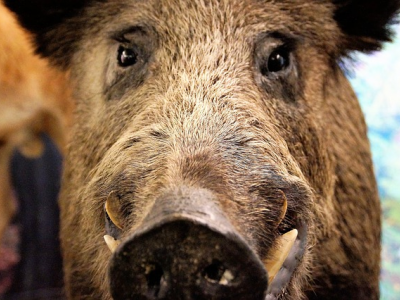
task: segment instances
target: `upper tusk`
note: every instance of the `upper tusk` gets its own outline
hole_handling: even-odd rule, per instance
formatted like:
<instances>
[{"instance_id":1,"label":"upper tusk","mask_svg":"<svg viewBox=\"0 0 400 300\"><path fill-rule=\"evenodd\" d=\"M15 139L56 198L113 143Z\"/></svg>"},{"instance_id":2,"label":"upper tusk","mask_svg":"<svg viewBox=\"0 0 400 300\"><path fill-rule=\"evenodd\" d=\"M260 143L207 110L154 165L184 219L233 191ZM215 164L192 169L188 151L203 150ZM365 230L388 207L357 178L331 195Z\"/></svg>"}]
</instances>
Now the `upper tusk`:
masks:
<instances>
[{"instance_id":1,"label":"upper tusk","mask_svg":"<svg viewBox=\"0 0 400 300\"><path fill-rule=\"evenodd\" d=\"M297 228L292 230L277 238L275 247L272 250L268 255L265 262L265 266L268 272L269 278L268 278L270 283L272 282L288 256L290 251L293 246L298 234Z\"/></svg>"},{"instance_id":2,"label":"upper tusk","mask_svg":"<svg viewBox=\"0 0 400 300\"><path fill-rule=\"evenodd\" d=\"M281 223L286 215L287 211L287 207L288 207L287 203L287 199L285 194L282 191L283 203L281 213L278 220L276 228L277 227L281 224Z\"/></svg>"},{"instance_id":3,"label":"upper tusk","mask_svg":"<svg viewBox=\"0 0 400 300\"><path fill-rule=\"evenodd\" d=\"M105 209L108 215L111 220L118 228L123 229L123 222L121 219L120 209L121 207L120 202L117 196L114 191L109 194L109 195L105 204Z\"/></svg>"}]
</instances>

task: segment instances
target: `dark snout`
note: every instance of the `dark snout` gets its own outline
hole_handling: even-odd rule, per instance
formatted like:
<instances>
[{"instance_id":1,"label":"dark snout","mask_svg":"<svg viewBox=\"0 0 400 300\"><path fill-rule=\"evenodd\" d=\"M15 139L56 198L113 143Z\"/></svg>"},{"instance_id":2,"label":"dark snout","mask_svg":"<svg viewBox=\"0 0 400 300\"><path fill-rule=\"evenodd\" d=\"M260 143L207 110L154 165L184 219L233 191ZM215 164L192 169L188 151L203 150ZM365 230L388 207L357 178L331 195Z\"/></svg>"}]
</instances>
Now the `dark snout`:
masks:
<instances>
[{"instance_id":1,"label":"dark snout","mask_svg":"<svg viewBox=\"0 0 400 300\"><path fill-rule=\"evenodd\" d=\"M265 299L267 287L267 273L262 263L240 235L236 231L214 200L210 192L203 190L186 193L180 192L170 194L156 201L153 208L139 229L125 242L118 249L115 253L110 266L110 277L111 291L113 298L117 300L138 299L199 299L223 299L227 300L254 299Z\"/></svg>"}]
</instances>

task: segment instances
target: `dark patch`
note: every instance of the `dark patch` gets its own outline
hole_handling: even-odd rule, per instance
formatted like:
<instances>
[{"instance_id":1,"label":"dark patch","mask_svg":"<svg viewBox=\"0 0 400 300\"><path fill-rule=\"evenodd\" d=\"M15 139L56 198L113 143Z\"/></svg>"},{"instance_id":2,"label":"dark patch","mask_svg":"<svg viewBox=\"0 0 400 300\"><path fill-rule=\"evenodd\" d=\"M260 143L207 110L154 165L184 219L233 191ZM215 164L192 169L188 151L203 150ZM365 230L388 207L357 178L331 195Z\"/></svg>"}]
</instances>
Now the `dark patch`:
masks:
<instances>
[{"instance_id":1,"label":"dark patch","mask_svg":"<svg viewBox=\"0 0 400 300\"><path fill-rule=\"evenodd\" d=\"M47 0L20 1L16 0L5 0L4 3L8 8L16 13L23 26L36 33L40 34L45 30L60 24L64 20L76 14L86 5L93 0L61 0L57 1Z\"/></svg>"},{"instance_id":2,"label":"dark patch","mask_svg":"<svg viewBox=\"0 0 400 300\"><path fill-rule=\"evenodd\" d=\"M14 219L20 230L19 249L20 261L13 271L13 278L12 285L5 296L0 292L0 299L10 300L15 299L66 299L60 294L63 290L62 261L59 243L59 215L57 199L59 190L62 165L62 158L56 147L47 136L40 138L46 147L41 157L34 159L26 158L17 152L14 153L10 167L12 184L18 203L18 211ZM4 275L3 269L0 276L3 281Z\"/></svg>"},{"instance_id":3,"label":"dark patch","mask_svg":"<svg viewBox=\"0 0 400 300\"><path fill-rule=\"evenodd\" d=\"M158 139L163 140L167 139L169 135L164 132L157 130L153 130L155 129L151 130L150 135Z\"/></svg>"},{"instance_id":4,"label":"dark patch","mask_svg":"<svg viewBox=\"0 0 400 300\"><path fill-rule=\"evenodd\" d=\"M142 140L138 137L131 137L125 141L121 149L124 150L126 150L132 147L136 144L140 142Z\"/></svg>"},{"instance_id":5,"label":"dark patch","mask_svg":"<svg viewBox=\"0 0 400 300\"><path fill-rule=\"evenodd\" d=\"M121 234L121 230L114 224L106 211L104 209L105 221L105 226L106 234L111 236L115 239L119 239Z\"/></svg>"},{"instance_id":6,"label":"dark patch","mask_svg":"<svg viewBox=\"0 0 400 300\"><path fill-rule=\"evenodd\" d=\"M345 46L350 50L371 51L380 49L383 42L390 41L392 36L392 32L388 27L396 14L400 8L400 0L334 0L333 2L337 7L334 16L340 27L348 36L348 40Z\"/></svg>"},{"instance_id":7,"label":"dark patch","mask_svg":"<svg viewBox=\"0 0 400 300\"><path fill-rule=\"evenodd\" d=\"M47 0L36 0L32 1L16 0L6 0L2 2L12 11L15 12L21 24L35 35L36 52L43 56L54 56L61 48L63 49L62 58L59 62L64 67L68 65L71 55L70 49L73 49L74 41L79 34L77 34L78 26L74 26L74 32L66 33L61 40L48 33L66 21L82 13L82 9L93 2L99 2L103 0L61 0L57 1ZM53 43L56 39L57 43Z\"/></svg>"}]
</instances>

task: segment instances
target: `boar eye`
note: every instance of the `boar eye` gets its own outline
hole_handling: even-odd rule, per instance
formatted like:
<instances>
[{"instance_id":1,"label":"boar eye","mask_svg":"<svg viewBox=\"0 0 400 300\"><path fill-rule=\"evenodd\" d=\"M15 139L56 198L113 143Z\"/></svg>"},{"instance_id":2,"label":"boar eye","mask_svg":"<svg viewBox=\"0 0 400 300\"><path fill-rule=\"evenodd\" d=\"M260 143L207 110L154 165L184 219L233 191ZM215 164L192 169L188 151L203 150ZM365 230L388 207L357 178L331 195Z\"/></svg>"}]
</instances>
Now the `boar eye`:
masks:
<instances>
[{"instance_id":1,"label":"boar eye","mask_svg":"<svg viewBox=\"0 0 400 300\"><path fill-rule=\"evenodd\" d=\"M283 48L279 48L279 49L274 50L270 55L266 64L263 66L261 70L263 75L267 75L269 73L273 73L282 71L289 67L290 63L290 53L287 49Z\"/></svg>"},{"instance_id":2,"label":"boar eye","mask_svg":"<svg viewBox=\"0 0 400 300\"><path fill-rule=\"evenodd\" d=\"M301 73L298 47L302 46L302 38L278 32L269 32L260 34L260 38L256 42L254 50L254 74L256 82L259 86L273 98L279 98L289 103L293 103L300 98L302 89Z\"/></svg>"},{"instance_id":3,"label":"boar eye","mask_svg":"<svg viewBox=\"0 0 400 300\"><path fill-rule=\"evenodd\" d=\"M138 56L135 50L131 48L127 48L122 46L120 46L118 50L118 62L119 66L124 67L128 67L134 65L137 61L138 60L137 57Z\"/></svg>"}]
</instances>

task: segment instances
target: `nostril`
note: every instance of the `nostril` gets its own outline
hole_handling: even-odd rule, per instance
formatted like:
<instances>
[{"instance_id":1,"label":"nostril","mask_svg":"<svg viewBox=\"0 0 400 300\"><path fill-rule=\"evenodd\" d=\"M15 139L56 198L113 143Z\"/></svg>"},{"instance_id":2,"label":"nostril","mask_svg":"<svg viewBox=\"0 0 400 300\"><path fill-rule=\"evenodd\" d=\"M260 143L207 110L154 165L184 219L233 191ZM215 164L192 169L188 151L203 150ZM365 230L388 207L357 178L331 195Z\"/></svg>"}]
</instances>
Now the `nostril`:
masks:
<instances>
[{"instance_id":1,"label":"nostril","mask_svg":"<svg viewBox=\"0 0 400 300\"><path fill-rule=\"evenodd\" d=\"M231 271L225 268L223 264L219 260L215 259L214 259L210 265L203 269L202 276L208 281L212 283L217 283L223 285L228 285L234 278L234 277Z\"/></svg>"},{"instance_id":2,"label":"nostril","mask_svg":"<svg viewBox=\"0 0 400 300\"><path fill-rule=\"evenodd\" d=\"M153 263L147 265L145 271L146 278L148 287L149 296L157 297L159 293L164 273L162 268L159 264L155 263Z\"/></svg>"},{"instance_id":3,"label":"nostril","mask_svg":"<svg viewBox=\"0 0 400 300\"><path fill-rule=\"evenodd\" d=\"M203 270L203 277L207 279L208 281L213 282L219 282L222 277L223 273L224 273L225 269L220 261L214 259L212 263Z\"/></svg>"}]
</instances>

